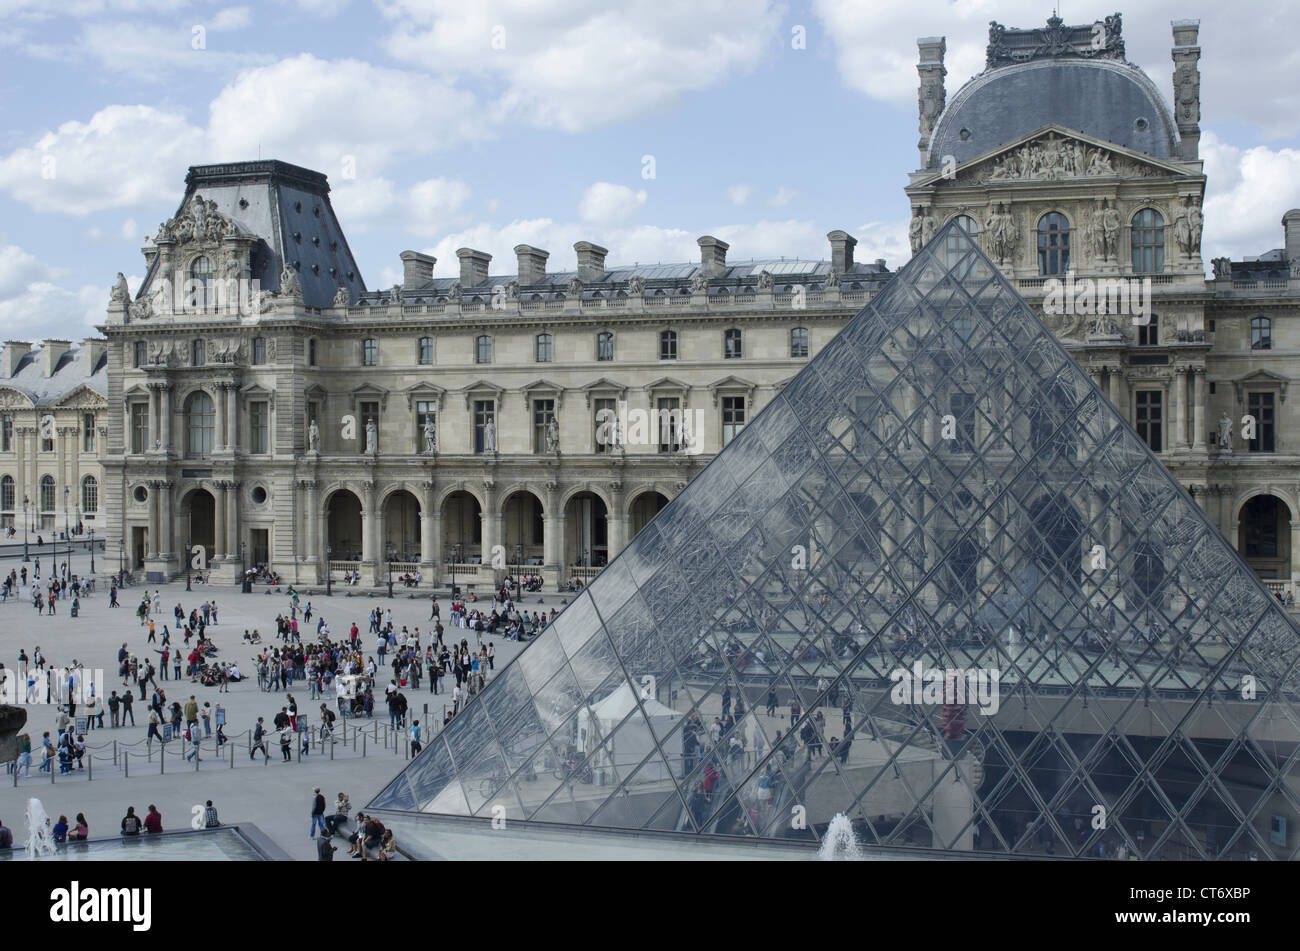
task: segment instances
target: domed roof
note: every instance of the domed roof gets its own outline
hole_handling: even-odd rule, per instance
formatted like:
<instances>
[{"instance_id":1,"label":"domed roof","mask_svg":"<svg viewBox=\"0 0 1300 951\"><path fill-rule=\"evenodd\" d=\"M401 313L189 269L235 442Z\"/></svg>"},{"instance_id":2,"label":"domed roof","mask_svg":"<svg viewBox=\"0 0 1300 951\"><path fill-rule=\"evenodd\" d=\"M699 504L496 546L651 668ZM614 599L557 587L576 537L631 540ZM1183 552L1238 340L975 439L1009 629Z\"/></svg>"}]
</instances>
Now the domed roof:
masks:
<instances>
[{"instance_id":1,"label":"domed roof","mask_svg":"<svg viewBox=\"0 0 1300 951\"><path fill-rule=\"evenodd\" d=\"M1096 59L1053 58L1032 60L987 70L963 86L947 105L934 127L926 167L938 169L948 155L960 164L1049 125L1058 125L1160 159L1179 159L1178 136L1172 115L1152 81L1137 67L1125 62Z\"/></svg>"}]
</instances>

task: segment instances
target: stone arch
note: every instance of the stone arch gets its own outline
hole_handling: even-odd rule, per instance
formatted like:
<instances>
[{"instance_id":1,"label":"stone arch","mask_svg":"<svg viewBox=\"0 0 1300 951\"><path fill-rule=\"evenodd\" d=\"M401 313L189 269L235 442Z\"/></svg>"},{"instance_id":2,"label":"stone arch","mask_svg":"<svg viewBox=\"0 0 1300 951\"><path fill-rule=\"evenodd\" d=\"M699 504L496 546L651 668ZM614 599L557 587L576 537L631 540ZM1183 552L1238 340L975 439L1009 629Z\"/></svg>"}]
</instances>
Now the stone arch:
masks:
<instances>
[{"instance_id":1,"label":"stone arch","mask_svg":"<svg viewBox=\"0 0 1300 951\"><path fill-rule=\"evenodd\" d=\"M475 499L479 503L480 508L484 508L484 498L481 490L476 488L470 482L456 482L440 488L434 502L434 511L441 511L449 496L457 492L465 492Z\"/></svg>"},{"instance_id":2,"label":"stone arch","mask_svg":"<svg viewBox=\"0 0 1300 951\"><path fill-rule=\"evenodd\" d=\"M496 502L496 515L503 515L506 500L511 496L523 492L531 494L541 502L544 514L550 514L545 511L547 492L544 486L532 482L521 480L498 489L495 496Z\"/></svg>"},{"instance_id":3,"label":"stone arch","mask_svg":"<svg viewBox=\"0 0 1300 951\"><path fill-rule=\"evenodd\" d=\"M1235 546L1240 555L1258 576L1264 579L1291 581L1294 554L1291 543L1292 530L1296 509L1285 497L1286 493L1269 489L1252 493L1237 510Z\"/></svg>"},{"instance_id":4,"label":"stone arch","mask_svg":"<svg viewBox=\"0 0 1300 951\"><path fill-rule=\"evenodd\" d=\"M654 516L671 502L671 498L665 493L653 487L646 487L639 490L628 500L623 513L628 519L628 540L636 536Z\"/></svg>"},{"instance_id":5,"label":"stone arch","mask_svg":"<svg viewBox=\"0 0 1300 951\"><path fill-rule=\"evenodd\" d=\"M210 566L217 554L215 550L216 532L216 498L206 483L196 483L187 488L180 498L177 511L178 519L175 530L178 535L178 546L182 551L183 568L187 571L194 570L189 567L193 556L193 546L203 545L204 551L204 566Z\"/></svg>"},{"instance_id":6,"label":"stone arch","mask_svg":"<svg viewBox=\"0 0 1300 951\"><path fill-rule=\"evenodd\" d=\"M520 482L499 494L500 540L505 549L506 560L509 565L541 564L545 554L546 511L544 493Z\"/></svg>"},{"instance_id":7,"label":"stone arch","mask_svg":"<svg viewBox=\"0 0 1300 951\"><path fill-rule=\"evenodd\" d=\"M400 484L389 489L376 503L383 517L383 536L378 556L387 559L391 556L394 561L418 562L422 559L421 524L422 506L416 493Z\"/></svg>"},{"instance_id":8,"label":"stone arch","mask_svg":"<svg viewBox=\"0 0 1300 951\"><path fill-rule=\"evenodd\" d=\"M330 547L329 558L333 560L360 560L363 553L363 503L359 494L347 485L334 485L323 494L322 514L329 512L326 522L326 545Z\"/></svg>"},{"instance_id":9,"label":"stone arch","mask_svg":"<svg viewBox=\"0 0 1300 951\"><path fill-rule=\"evenodd\" d=\"M612 510L613 506L610 497L598 484L594 483L581 483L573 485L563 490L557 501L558 512L564 512L568 504L573 497L583 492L589 492L601 499L607 510Z\"/></svg>"}]
</instances>

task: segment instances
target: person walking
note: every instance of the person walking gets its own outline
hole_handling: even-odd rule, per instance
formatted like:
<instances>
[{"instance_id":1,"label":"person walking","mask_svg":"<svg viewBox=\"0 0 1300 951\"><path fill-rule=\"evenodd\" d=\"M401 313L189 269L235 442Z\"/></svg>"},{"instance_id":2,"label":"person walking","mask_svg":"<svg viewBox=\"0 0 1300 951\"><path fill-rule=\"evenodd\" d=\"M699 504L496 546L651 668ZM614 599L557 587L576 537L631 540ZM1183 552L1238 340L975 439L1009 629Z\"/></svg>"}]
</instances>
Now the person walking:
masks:
<instances>
[{"instance_id":1,"label":"person walking","mask_svg":"<svg viewBox=\"0 0 1300 951\"><path fill-rule=\"evenodd\" d=\"M308 838L315 838L318 829L328 835L329 831L325 821L326 800L318 786L313 789L313 798L311 816L311 825Z\"/></svg>"},{"instance_id":2,"label":"person walking","mask_svg":"<svg viewBox=\"0 0 1300 951\"><path fill-rule=\"evenodd\" d=\"M121 725L125 727L128 716L132 726L136 725L133 710L133 695L129 689L123 692L121 700L122 707L121 720Z\"/></svg>"},{"instance_id":3,"label":"person walking","mask_svg":"<svg viewBox=\"0 0 1300 951\"><path fill-rule=\"evenodd\" d=\"M255 725L252 739L253 745L250 751L250 761L255 760L255 753L260 749L265 759L269 759L269 754L267 750L265 741L266 731L264 724L264 718L259 716Z\"/></svg>"},{"instance_id":4,"label":"person walking","mask_svg":"<svg viewBox=\"0 0 1300 951\"><path fill-rule=\"evenodd\" d=\"M282 755L282 762L288 763L292 761L292 741L293 733L289 726L285 726L280 732L279 739Z\"/></svg>"},{"instance_id":5,"label":"person walking","mask_svg":"<svg viewBox=\"0 0 1300 951\"><path fill-rule=\"evenodd\" d=\"M156 737L162 745L163 738L159 730L161 720L156 707L150 707L149 720L147 734L147 743L151 748L152 739Z\"/></svg>"},{"instance_id":6,"label":"person walking","mask_svg":"<svg viewBox=\"0 0 1300 951\"><path fill-rule=\"evenodd\" d=\"M319 837L315 839L317 843L318 861L333 862L333 854L337 851L337 847L333 846L331 840L331 836L328 830L322 827Z\"/></svg>"},{"instance_id":7,"label":"person walking","mask_svg":"<svg viewBox=\"0 0 1300 951\"><path fill-rule=\"evenodd\" d=\"M414 719L409 731L411 744L410 747L410 753L412 757L416 756L422 751L421 736L421 729L419 719Z\"/></svg>"}]
</instances>

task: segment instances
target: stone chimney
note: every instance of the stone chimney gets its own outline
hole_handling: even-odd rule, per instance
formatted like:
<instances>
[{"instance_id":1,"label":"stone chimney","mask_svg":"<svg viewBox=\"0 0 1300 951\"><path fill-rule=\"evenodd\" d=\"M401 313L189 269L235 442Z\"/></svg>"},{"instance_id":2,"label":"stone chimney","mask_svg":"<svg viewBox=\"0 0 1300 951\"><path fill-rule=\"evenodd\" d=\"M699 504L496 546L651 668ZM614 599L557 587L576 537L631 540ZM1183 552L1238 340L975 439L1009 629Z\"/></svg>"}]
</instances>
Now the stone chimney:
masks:
<instances>
[{"instance_id":1,"label":"stone chimney","mask_svg":"<svg viewBox=\"0 0 1300 951\"><path fill-rule=\"evenodd\" d=\"M456 253L460 261L460 283L463 288L479 287L487 283L489 275L489 266L492 256L488 253L466 248L460 248Z\"/></svg>"},{"instance_id":2,"label":"stone chimney","mask_svg":"<svg viewBox=\"0 0 1300 951\"><path fill-rule=\"evenodd\" d=\"M3 368L5 378L13 378L20 361L31 352L32 346L29 342L13 341L6 341L3 352Z\"/></svg>"},{"instance_id":3,"label":"stone chimney","mask_svg":"<svg viewBox=\"0 0 1300 951\"><path fill-rule=\"evenodd\" d=\"M66 340L48 339L43 342L42 349L44 373L48 377L52 376L60 358L71 349L71 342Z\"/></svg>"},{"instance_id":4,"label":"stone chimney","mask_svg":"<svg viewBox=\"0 0 1300 951\"><path fill-rule=\"evenodd\" d=\"M1292 209L1284 214L1282 221L1284 229L1284 242L1285 253L1290 262L1292 275L1300 276L1300 209Z\"/></svg>"},{"instance_id":5,"label":"stone chimney","mask_svg":"<svg viewBox=\"0 0 1300 951\"><path fill-rule=\"evenodd\" d=\"M1174 78L1174 99L1176 123L1181 140L1181 157L1186 161L1195 161L1199 159L1200 79L1198 65L1202 50L1198 44L1199 20L1172 20L1174 43L1172 57L1175 65Z\"/></svg>"},{"instance_id":6,"label":"stone chimney","mask_svg":"<svg viewBox=\"0 0 1300 951\"><path fill-rule=\"evenodd\" d=\"M101 338L87 338L83 340L82 346L86 356L86 373L88 377L93 375L95 367L105 353L108 341Z\"/></svg>"},{"instance_id":7,"label":"stone chimney","mask_svg":"<svg viewBox=\"0 0 1300 951\"><path fill-rule=\"evenodd\" d=\"M528 286L544 283L546 274L546 264L549 257L549 252L527 245L522 244L515 247L514 251L517 257L517 281L520 286Z\"/></svg>"},{"instance_id":8,"label":"stone chimney","mask_svg":"<svg viewBox=\"0 0 1300 951\"><path fill-rule=\"evenodd\" d=\"M854 249L857 243L856 239L842 230L829 232L827 236L831 246L831 269L833 273L842 274L851 270L854 263Z\"/></svg>"},{"instance_id":9,"label":"stone chimney","mask_svg":"<svg viewBox=\"0 0 1300 951\"><path fill-rule=\"evenodd\" d=\"M946 101L944 56L946 52L946 39L942 37L925 37L917 40L919 55L917 70L920 78L919 97L919 125L920 137L918 144L920 155L920 168L924 169L927 164L931 135L935 125L944 108Z\"/></svg>"},{"instance_id":10,"label":"stone chimney","mask_svg":"<svg viewBox=\"0 0 1300 951\"><path fill-rule=\"evenodd\" d=\"M403 282L402 286L404 290L411 290L423 287L432 281L436 258L414 251L408 250L399 254L404 266Z\"/></svg>"},{"instance_id":11,"label":"stone chimney","mask_svg":"<svg viewBox=\"0 0 1300 951\"><path fill-rule=\"evenodd\" d=\"M726 253L729 248L728 244L712 236L706 236L699 237L697 243L701 251L701 263L703 274L709 278L720 276L726 269Z\"/></svg>"},{"instance_id":12,"label":"stone chimney","mask_svg":"<svg viewBox=\"0 0 1300 951\"><path fill-rule=\"evenodd\" d=\"M600 280L605 272L605 258L608 253L607 249L585 241L575 243L574 248L577 255L577 266L579 278L584 282L592 282Z\"/></svg>"}]
</instances>

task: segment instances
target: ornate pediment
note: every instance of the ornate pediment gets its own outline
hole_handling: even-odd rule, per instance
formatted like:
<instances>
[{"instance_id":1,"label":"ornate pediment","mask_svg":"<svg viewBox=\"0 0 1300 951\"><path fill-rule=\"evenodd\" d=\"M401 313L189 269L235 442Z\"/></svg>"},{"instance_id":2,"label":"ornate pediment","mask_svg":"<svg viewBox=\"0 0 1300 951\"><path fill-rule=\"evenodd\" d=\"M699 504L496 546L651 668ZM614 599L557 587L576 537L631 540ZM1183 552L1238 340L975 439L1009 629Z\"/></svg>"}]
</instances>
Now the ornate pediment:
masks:
<instances>
[{"instance_id":1,"label":"ornate pediment","mask_svg":"<svg viewBox=\"0 0 1300 951\"><path fill-rule=\"evenodd\" d=\"M236 337L225 337L223 338L209 338L206 342L206 362L212 364L233 364L241 361L244 351L244 342L242 338Z\"/></svg>"},{"instance_id":2,"label":"ornate pediment","mask_svg":"<svg viewBox=\"0 0 1300 951\"><path fill-rule=\"evenodd\" d=\"M6 387L0 387L0 409L31 408L34 404L32 400L25 394L18 390Z\"/></svg>"},{"instance_id":3,"label":"ornate pediment","mask_svg":"<svg viewBox=\"0 0 1300 951\"><path fill-rule=\"evenodd\" d=\"M105 397L88 385L81 384L58 400L54 405L62 409L73 409L87 411L96 410L107 406L107 401Z\"/></svg>"},{"instance_id":4,"label":"ornate pediment","mask_svg":"<svg viewBox=\"0 0 1300 951\"><path fill-rule=\"evenodd\" d=\"M173 243L179 246L196 243L218 244L223 238L242 235L234 221L218 212L216 202L211 200L204 200L201 195L195 194L182 208L176 216L161 224L154 240L155 244Z\"/></svg>"},{"instance_id":5,"label":"ornate pediment","mask_svg":"<svg viewBox=\"0 0 1300 951\"><path fill-rule=\"evenodd\" d=\"M1134 153L1072 134L1060 128L1050 128L986 155L973 159L947 174L940 173L933 183L941 185L947 181L962 185L970 185L1024 182L1151 178L1187 174L1181 170L1154 159L1147 159Z\"/></svg>"}]
</instances>

